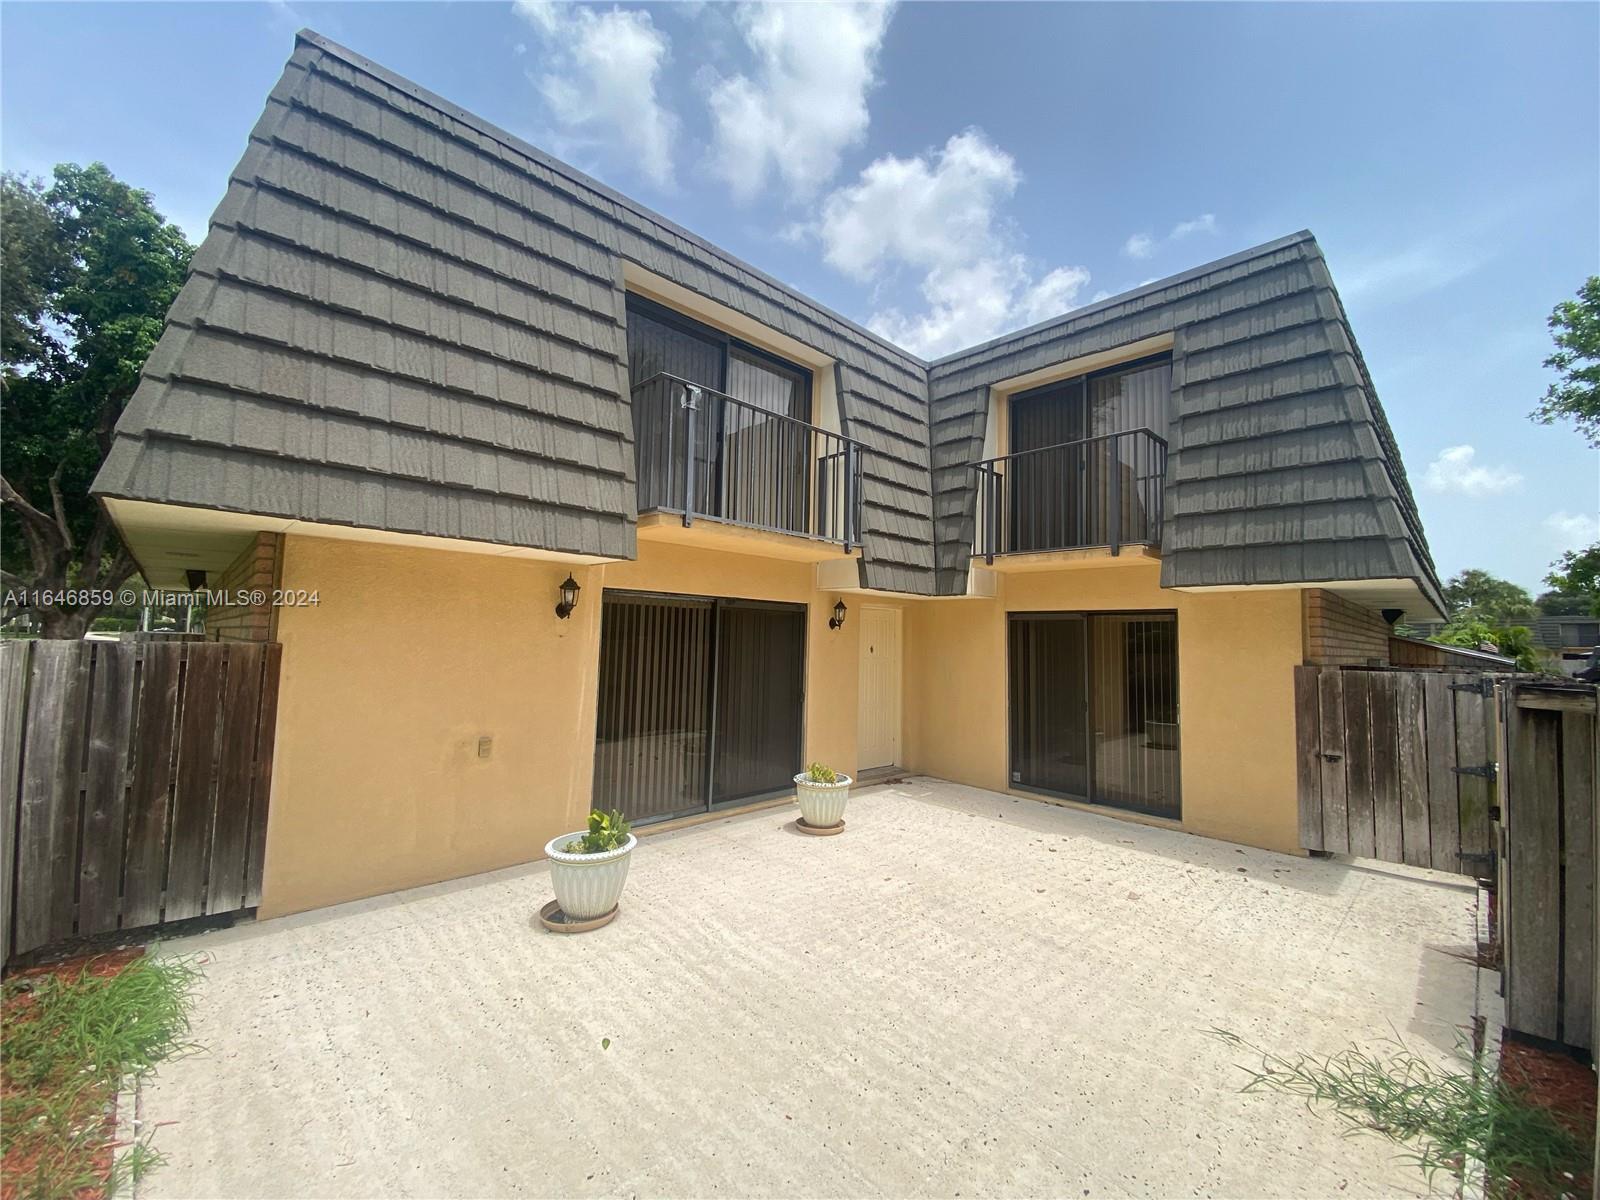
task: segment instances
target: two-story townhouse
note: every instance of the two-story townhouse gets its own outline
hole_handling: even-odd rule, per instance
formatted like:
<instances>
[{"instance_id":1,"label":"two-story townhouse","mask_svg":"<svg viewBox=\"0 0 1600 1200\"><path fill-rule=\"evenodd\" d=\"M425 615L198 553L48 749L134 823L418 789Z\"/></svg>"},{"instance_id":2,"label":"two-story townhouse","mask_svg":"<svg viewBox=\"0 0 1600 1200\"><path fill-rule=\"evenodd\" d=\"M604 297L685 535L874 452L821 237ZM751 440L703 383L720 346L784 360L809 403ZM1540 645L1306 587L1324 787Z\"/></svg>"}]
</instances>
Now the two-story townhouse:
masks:
<instances>
[{"instance_id":1,"label":"two-story townhouse","mask_svg":"<svg viewBox=\"0 0 1600 1200\"><path fill-rule=\"evenodd\" d=\"M180 587L266 580L307 602L226 614L213 630L284 646L262 914L282 913L526 861L594 806L619 807L640 823L707 814L786 794L801 763L821 759L850 772L891 766L1287 851L1297 851L1293 669L1300 662L1384 662L1394 619L1438 612L1439 588L1400 458L1316 241L1303 231L930 363L909 354L540 151L322 37L306 32L266 104L95 485L150 583Z\"/></svg>"}]
</instances>

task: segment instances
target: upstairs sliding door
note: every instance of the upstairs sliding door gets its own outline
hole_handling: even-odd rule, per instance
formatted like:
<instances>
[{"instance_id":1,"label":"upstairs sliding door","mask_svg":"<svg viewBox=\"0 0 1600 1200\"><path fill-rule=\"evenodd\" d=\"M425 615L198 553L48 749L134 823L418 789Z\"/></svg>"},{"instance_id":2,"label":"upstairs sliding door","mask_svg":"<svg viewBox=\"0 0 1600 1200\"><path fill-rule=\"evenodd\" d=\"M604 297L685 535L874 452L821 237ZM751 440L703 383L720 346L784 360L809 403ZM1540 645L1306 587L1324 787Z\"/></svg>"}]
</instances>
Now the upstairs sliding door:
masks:
<instances>
[{"instance_id":1,"label":"upstairs sliding door","mask_svg":"<svg viewBox=\"0 0 1600 1200\"><path fill-rule=\"evenodd\" d=\"M594 807L620 810L631 820L646 821L684 815L791 789L802 755L805 607L762 602L607 591L603 598L593 797Z\"/></svg>"},{"instance_id":2,"label":"upstairs sliding door","mask_svg":"<svg viewBox=\"0 0 1600 1200\"><path fill-rule=\"evenodd\" d=\"M1011 779L1013 785L1057 796L1175 818L1181 815L1176 617L1171 613L1012 614L1008 631Z\"/></svg>"}]
</instances>

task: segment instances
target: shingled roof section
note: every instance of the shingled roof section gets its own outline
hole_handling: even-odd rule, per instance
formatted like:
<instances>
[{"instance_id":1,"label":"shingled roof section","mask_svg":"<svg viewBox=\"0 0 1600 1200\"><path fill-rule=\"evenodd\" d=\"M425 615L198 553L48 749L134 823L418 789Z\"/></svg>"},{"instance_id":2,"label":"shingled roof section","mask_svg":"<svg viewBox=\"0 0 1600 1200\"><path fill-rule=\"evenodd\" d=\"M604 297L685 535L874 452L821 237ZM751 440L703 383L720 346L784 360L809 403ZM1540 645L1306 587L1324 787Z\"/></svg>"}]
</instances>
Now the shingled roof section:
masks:
<instances>
[{"instance_id":1,"label":"shingled roof section","mask_svg":"<svg viewBox=\"0 0 1600 1200\"><path fill-rule=\"evenodd\" d=\"M1412 579L1436 606L1439 588L1394 440L1314 238L1302 232L928 364L509 134L318 35L303 33L240 162L94 486L97 495L612 557L635 555L636 491L627 373L623 263L633 263L833 358L842 431L865 443L862 585L916 594L957 594L965 588L974 516L972 462L981 457L991 386L1024 373L1161 334L1173 336L1173 404L1162 583L1189 586Z\"/></svg>"},{"instance_id":2,"label":"shingled roof section","mask_svg":"<svg viewBox=\"0 0 1600 1200\"><path fill-rule=\"evenodd\" d=\"M1438 582L1402 461L1318 246L1304 231L947 358L931 366L931 412L939 592L948 595L964 589L973 534L975 486L969 464L981 457L991 385L1055 364L1161 334L1173 336L1173 388L1162 561L1163 586L1214 586L1389 579L1413 579L1430 602L1442 606Z\"/></svg>"},{"instance_id":3,"label":"shingled roof section","mask_svg":"<svg viewBox=\"0 0 1600 1200\"><path fill-rule=\"evenodd\" d=\"M315 34L303 33L237 168L95 486L102 495L607 556L633 556L636 495L627 381L621 260L630 260L844 362L839 399L842 430L864 441L864 584L884 588L932 591L932 520L928 481L925 366L918 360L512 136Z\"/></svg>"}]
</instances>

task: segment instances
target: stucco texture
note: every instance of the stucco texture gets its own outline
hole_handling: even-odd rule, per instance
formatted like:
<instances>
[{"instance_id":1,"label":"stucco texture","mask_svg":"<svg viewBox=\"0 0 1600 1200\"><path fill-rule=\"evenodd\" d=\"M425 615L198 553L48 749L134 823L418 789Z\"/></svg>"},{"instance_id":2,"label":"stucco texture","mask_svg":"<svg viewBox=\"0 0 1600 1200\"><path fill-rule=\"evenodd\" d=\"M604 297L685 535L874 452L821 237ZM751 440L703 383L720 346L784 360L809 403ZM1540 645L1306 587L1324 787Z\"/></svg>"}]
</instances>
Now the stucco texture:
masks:
<instances>
[{"instance_id":1,"label":"stucco texture","mask_svg":"<svg viewBox=\"0 0 1600 1200\"><path fill-rule=\"evenodd\" d=\"M828 629L835 594L815 591L811 564L644 543L636 561L586 567L289 535L285 546L283 588L315 590L318 604L279 610L284 659L261 915L273 916L521 863L539 857L548 839L581 826L591 795L602 591L607 587L795 602L808 604L805 757L855 770L857 624ZM582 589L577 609L567 621L554 616L558 587L570 569ZM488 758L477 752L482 737L492 738Z\"/></svg>"},{"instance_id":2,"label":"stucco texture","mask_svg":"<svg viewBox=\"0 0 1600 1200\"><path fill-rule=\"evenodd\" d=\"M284 666L261 915L279 915L537 859L548 839L580 826L591 797L602 591L608 588L782 601L808 605L804 757L856 772L861 594L843 597L856 615L837 631L827 627L838 593L816 589L813 564L644 541L637 561L581 566L288 536L282 585L317 592L318 604L279 611ZM1302 657L1302 607L1296 590L1189 593L1160 589L1157 563L1003 575L997 599L889 601L903 610L903 768L997 791L1008 791L1005 615L1012 611L1175 610L1178 615L1183 829L1282 851L1297 851L1292 668ZM553 615L558 585L570 570L583 589L576 612L564 622Z\"/></svg>"},{"instance_id":3,"label":"stucco texture","mask_svg":"<svg viewBox=\"0 0 1600 1200\"><path fill-rule=\"evenodd\" d=\"M910 641L924 652L908 656L908 736L913 768L922 773L1001 791L1008 790L1006 614L1010 612L1152 610L1176 611L1178 627L1183 829L1291 853L1298 850L1295 763L1293 667L1302 661L1302 613L1298 589L1188 592L1160 588L1158 562L1002 575L997 599L936 601L907 606Z\"/></svg>"}]
</instances>

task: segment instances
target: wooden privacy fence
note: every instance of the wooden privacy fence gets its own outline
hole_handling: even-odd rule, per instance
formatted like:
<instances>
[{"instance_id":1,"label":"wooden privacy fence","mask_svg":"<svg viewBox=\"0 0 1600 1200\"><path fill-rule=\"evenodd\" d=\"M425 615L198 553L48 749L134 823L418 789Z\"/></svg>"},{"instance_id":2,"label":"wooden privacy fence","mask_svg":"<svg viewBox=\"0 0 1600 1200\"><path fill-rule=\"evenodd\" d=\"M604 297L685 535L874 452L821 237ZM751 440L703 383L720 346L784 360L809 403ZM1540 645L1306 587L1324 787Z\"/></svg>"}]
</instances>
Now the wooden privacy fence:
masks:
<instances>
[{"instance_id":1,"label":"wooden privacy fence","mask_svg":"<svg viewBox=\"0 0 1600 1200\"><path fill-rule=\"evenodd\" d=\"M1520 1032L1585 1049L1593 1050L1596 976L1596 690L1592 686L1510 681L1503 684L1504 755L1503 774L1504 847L1498 893L1507 1026Z\"/></svg>"},{"instance_id":2,"label":"wooden privacy fence","mask_svg":"<svg viewBox=\"0 0 1600 1200\"><path fill-rule=\"evenodd\" d=\"M6 959L69 939L251 908L259 902L281 653L277 644L71 641L0 642L0 837L0 921Z\"/></svg>"},{"instance_id":3,"label":"wooden privacy fence","mask_svg":"<svg viewBox=\"0 0 1600 1200\"><path fill-rule=\"evenodd\" d=\"M1305 849L1373 858L1477 876L1490 872L1495 744L1492 679L1479 673L1303 666L1295 668L1300 838Z\"/></svg>"}]
</instances>

